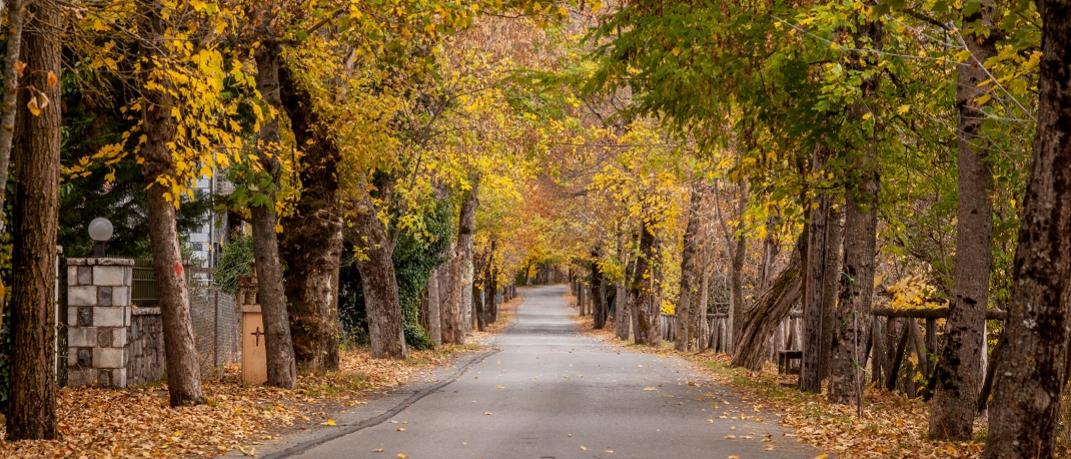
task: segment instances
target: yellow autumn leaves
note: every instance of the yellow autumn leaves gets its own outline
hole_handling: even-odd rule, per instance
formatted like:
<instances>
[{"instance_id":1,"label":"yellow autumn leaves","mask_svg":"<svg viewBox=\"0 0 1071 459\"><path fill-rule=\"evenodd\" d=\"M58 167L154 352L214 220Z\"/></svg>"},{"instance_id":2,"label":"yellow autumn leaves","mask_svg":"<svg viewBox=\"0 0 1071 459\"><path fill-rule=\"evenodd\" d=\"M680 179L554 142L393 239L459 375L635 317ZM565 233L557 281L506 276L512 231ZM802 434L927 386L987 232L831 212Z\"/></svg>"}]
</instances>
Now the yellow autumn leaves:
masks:
<instances>
[{"instance_id":1,"label":"yellow autumn leaves","mask_svg":"<svg viewBox=\"0 0 1071 459\"><path fill-rule=\"evenodd\" d=\"M42 110L48 106L50 101L47 95L40 90L29 85L26 89L30 92L30 99L27 103L27 107L33 116L40 116ZM56 88L59 84L59 78L53 71L49 70L46 77L47 85L51 88ZM25 72L26 67L26 63L22 61L17 61L15 66L17 74L22 77Z\"/></svg>"},{"instance_id":2,"label":"yellow autumn leaves","mask_svg":"<svg viewBox=\"0 0 1071 459\"><path fill-rule=\"evenodd\" d=\"M147 139L143 134L146 110L165 110L175 125L175 135L166 145L172 157L170 169L155 180L167 190L165 194L174 205L180 205L182 197L193 197L193 184L200 177L212 175L216 171L247 161L249 154L243 142L244 130L257 127L264 116L256 96L254 69L240 51L224 47L222 33L230 23L225 18L235 19L236 12L222 12L214 2L166 2L160 15L169 20L156 56L133 60L128 68L120 68L117 63L130 60L128 50L130 46L155 46L133 32L138 30L137 17L123 0L117 0L92 11L92 27L79 31L87 42L96 38L106 38L98 48L99 55L79 61L73 71L99 72L98 78L115 78L124 90L133 90L133 95L119 111L130 125L117 142L108 144L64 170L65 178L85 177L103 168L107 183L116 180L115 165L138 151ZM145 100L152 94L171 104L164 107L153 106ZM33 98L30 102L31 112L49 101ZM145 159L135 155L135 161L141 165ZM115 42L124 39L128 42L121 46ZM59 80L50 75L49 83Z\"/></svg>"}]
</instances>

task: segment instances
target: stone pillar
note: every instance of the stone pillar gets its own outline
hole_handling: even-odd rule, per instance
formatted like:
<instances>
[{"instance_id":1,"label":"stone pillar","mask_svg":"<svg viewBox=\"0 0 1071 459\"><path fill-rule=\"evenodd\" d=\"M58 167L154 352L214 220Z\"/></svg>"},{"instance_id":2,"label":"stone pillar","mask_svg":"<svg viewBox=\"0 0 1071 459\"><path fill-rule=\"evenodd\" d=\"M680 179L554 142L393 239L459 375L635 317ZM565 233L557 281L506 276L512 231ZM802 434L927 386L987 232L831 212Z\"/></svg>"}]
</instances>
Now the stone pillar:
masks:
<instances>
[{"instance_id":1,"label":"stone pillar","mask_svg":"<svg viewBox=\"0 0 1071 459\"><path fill-rule=\"evenodd\" d=\"M68 386L96 385L108 387L125 387L127 383L127 353L128 333L131 322L131 292L134 261L129 259L105 258L92 258L76 259L72 258L68 261Z\"/></svg>"}]
</instances>

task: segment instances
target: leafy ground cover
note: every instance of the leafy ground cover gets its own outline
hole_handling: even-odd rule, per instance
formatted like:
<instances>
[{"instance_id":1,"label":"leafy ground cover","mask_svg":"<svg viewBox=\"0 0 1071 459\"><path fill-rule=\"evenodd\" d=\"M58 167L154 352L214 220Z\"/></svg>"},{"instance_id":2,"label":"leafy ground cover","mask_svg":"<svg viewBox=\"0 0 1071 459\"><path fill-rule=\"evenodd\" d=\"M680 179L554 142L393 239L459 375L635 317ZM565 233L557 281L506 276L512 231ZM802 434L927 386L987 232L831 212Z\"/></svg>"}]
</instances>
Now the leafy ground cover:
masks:
<instances>
[{"instance_id":1,"label":"leafy ground cover","mask_svg":"<svg viewBox=\"0 0 1071 459\"><path fill-rule=\"evenodd\" d=\"M795 388L795 375L778 375L772 365L760 372L729 367L730 357L724 354L677 352L666 341L659 347L637 346L617 339L612 332L612 323L604 330L592 330L592 317L576 318L585 333L600 340L637 351L685 358L714 382L729 385L749 404L752 411L727 412L723 415L736 419L760 417L759 412L777 413L781 424L794 430L793 435L803 442L829 454L844 458L970 458L980 457L984 444L985 422L980 420L976 428L977 436L970 442L935 442L927 439L928 405L920 398L908 398L902 394L871 388L867 388L861 416L854 407L827 403L825 394L804 393ZM1071 458L1071 450L1062 445L1059 456Z\"/></svg>"},{"instance_id":2,"label":"leafy ground cover","mask_svg":"<svg viewBox=\"0 0 1071 459\"><path fill-rule=\"evenodd\" d=\"M60 439L47 441L0 442L0 457L28 458L211 457L234 451L254 456L257 444L298 428L311 428L332 424L331 413L363 403L374 395L402 385L450 362L461 354L485 349L493 336L511 323L518 299L500 307L500 321L485 332L474 332L469 344L444 346L436 350L413 351L406 360L373 359L366 347L343 350L339 370L321 375L302 375L295 390L241 385L238 366L228 367L214 380L204 382L209 401L206 405L177 409L169 408L167 386L158 384L122 389L86 388L62 388L57 395Z\"/></svg>"}]
</instances>

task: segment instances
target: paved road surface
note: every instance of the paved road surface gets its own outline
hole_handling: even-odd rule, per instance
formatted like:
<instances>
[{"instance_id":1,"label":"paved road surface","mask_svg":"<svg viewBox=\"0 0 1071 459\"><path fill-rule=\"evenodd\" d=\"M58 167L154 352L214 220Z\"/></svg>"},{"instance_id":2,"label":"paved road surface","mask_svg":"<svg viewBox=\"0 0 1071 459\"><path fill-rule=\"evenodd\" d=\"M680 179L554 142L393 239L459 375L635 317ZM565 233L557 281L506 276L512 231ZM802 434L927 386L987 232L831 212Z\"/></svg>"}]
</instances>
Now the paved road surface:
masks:
<instances>
[{"instance_id":1,"label":"paved road surface","mask_svg":"<svg viewBox=\"0 0 1071 459\"><path fill-rule=\"evenodd\" d=\"M518 312L518 322L498 338L494 346L501 350L471 365L458 379L428 394L382 423L323 442L306 443L297 458L397 458L401 452L409 458L724 458L731 457L811 458L817 453L787 437L769 414L756 413L750 405L738 403L726 388L714 386L690 371L683 360L633 352L580 335L572 318L575 312L564 304L565 286L551 286L527 290ZM767 418L763 423L730 419L738 411Z\"/></svg>"}]
</instances>

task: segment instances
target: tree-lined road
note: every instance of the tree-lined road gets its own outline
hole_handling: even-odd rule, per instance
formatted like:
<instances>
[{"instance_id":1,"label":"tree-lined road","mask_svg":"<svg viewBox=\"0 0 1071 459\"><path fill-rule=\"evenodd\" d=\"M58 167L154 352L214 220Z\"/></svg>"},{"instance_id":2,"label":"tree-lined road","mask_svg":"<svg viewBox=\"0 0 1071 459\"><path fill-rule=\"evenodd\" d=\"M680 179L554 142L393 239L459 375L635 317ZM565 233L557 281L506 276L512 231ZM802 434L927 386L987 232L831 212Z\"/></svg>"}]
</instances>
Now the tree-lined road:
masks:
<instances>
[{"instance_id":1,"label":"tree-lined road","mask_svg":"<svg viewBox=\"0 0 1071 459\"><path fill-rule=\"evenodd\" d=\"M684 360L629 351L581 335L564 300L564 286L527 289L518 312L518 322L498 338L494 346L500 350L471 366L455 381L426 396L382 423L313 446L294 456L311 458L398 457L399 452L410 458L639 458L814 457L815 452L787 437L770 414L761 422L730 419L739 411L751 416L758 415L749 404L739 403L726 388L712 385L690 370ZM365 417L376 416L383 409L369 407Z\"/></svg>"}]
</instances>

